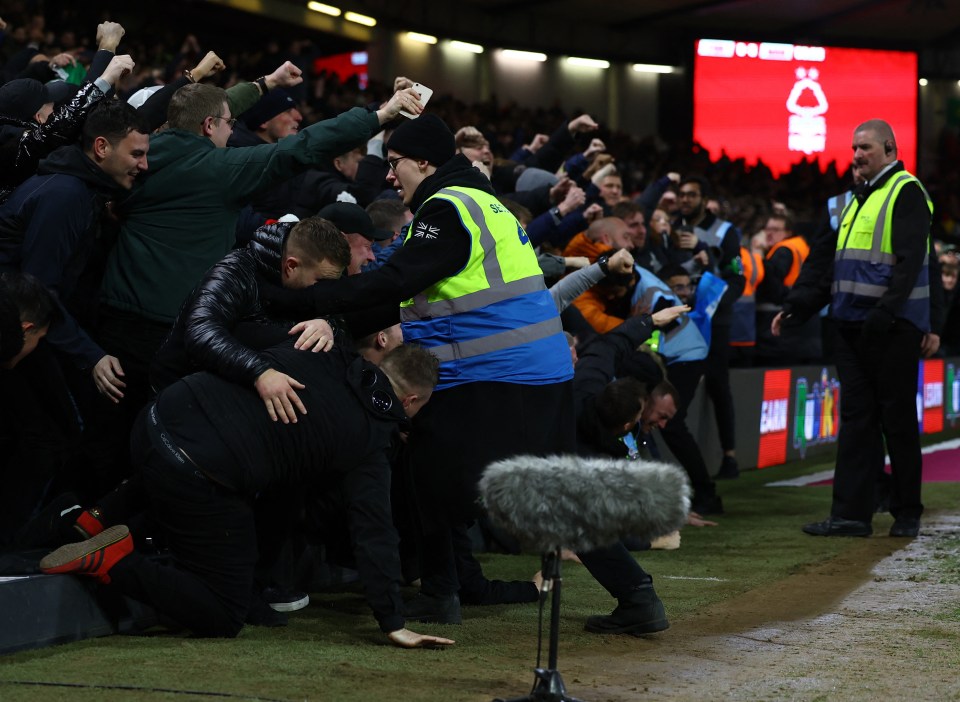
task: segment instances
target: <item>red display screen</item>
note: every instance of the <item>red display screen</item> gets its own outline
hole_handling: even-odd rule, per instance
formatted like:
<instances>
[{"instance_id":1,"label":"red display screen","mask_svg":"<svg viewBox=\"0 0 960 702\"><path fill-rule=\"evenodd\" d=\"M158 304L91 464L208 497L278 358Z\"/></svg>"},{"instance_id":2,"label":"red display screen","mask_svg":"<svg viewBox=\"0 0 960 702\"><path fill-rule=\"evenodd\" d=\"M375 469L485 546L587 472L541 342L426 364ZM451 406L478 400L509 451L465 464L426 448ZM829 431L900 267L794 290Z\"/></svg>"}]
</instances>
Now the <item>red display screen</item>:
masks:
<instances>
[{"instance_id":1,"label":"red display screen","mask_svg":"<svg viewBox=\"0 0 960 702\"><path fill-rule=\"evenodd\" d=\"M822 168L834 159L840 172L846 171L852 161L852 134L856 126L873 117L888 121L895 131L900 158L908 171L915 172L917 141L917 54L909 52L802 46L798 45L702 39L697 42L694 70L694 139L706 148L714 161L724 153L733 159L742 158L751 166L761 159L777 177L805 158L818 159Z\"/></svg>"}]
</instances>

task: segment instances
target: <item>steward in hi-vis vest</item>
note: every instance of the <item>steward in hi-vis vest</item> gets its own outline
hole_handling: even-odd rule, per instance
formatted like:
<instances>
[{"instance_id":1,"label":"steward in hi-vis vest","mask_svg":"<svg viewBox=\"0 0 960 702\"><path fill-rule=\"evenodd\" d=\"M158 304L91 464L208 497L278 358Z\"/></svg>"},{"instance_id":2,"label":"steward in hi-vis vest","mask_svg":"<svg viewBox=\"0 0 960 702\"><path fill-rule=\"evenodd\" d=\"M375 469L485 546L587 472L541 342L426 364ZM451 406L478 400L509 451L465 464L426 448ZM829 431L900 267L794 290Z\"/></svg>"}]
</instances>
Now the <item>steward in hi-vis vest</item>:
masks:
<instances>
[{"instance_id":1,"label":"steward in hi-vis vest","mask_svg":"<svg viewBox=\"0 0 960 702\"><path fill-rule=\"evenodd\" d=\"M452 205L471 239L470 254L466 265L454 274L440 280L401 304L401 322L405 342L418 344L431 351L442 362L439 389L476 381L540 384L559 382L571 378L569 352L556 307L544 283L541 269L527 235L512 214L491 194L477 188L446 187L427 198L421 209L441 200ZM416 238L430 229L415 216L406 239Z\"/></svg>"},{"instance_id":2,"label":"steward in hi-vis vest","mask_svg":"<svg viewBox=\"0 0 960 702\"><path fill-rule=\"evenodd\" d=\"M828 519L803 525L803 532L816 536L871 536L875 508L875 486L884 468L884 455L891 456L890 509L895 521L889 532L892 537L915 537L920 532L922 463L916 405L919 359L935 352L940 339L929 331L939 329L940 322L932 313L931 292L929 258L932 205L922 185L897 159L897 144L890 124L874 119L859 125L852 136L853 164L864 184L856 189L855 197L841 213L833 262L822 256L824 239L816 240L815 251L804 268L773 327L816 313L828 299L831 303L830 315L836 322L835 362L841 386L841 411L832 505Z\"/></svg>"},{"instance_id":3,"label":"steward in hi-vis vest","mask_svg":"<svg viewBox=\"0 0 960 702\"><path fill-rule=\"evenodd\" d=\"M833 298L831 313L834 318L843 321L865 321L868 315L890 291L898 261L893 242L893 223L895 204L906 184L913 184L922 190L930 216L933 211L932 201L917 178L901 168L894 167L882 180L874 184L867 197L854 203L845 210L839 228L832 290ZM922 240L926 253L923 258L923 263L909 287L891 309L884 308L895 317L908 320L923 332L930 332L929 227ZM899 283L906 288L908 281L901 279Z\"/></svg>"},{"instance_id":4,"label":"steward in hi-vis vest","mask_svg":"<svg viewBox=\"0 0 960 702\"><path fill-rule=\"evenodd\" d=\"M768 218L764 231L769 249L764 262L765 270L764 279L757 289L757 332L756 365L785 365L814 362L818 362L821 356L821 331L819 317L813 316L802 325L786 329L781 337L774 337L771 331L771 323L775 316L782 311L782 306L790 290L798 280L801 268L810 253L810 248L803 236L795 235L792 218L787 215L773 215Z\"/></svg>"},{"instance_id":5,"label":"steward in hi-vis vest","mask_svg":"<svg viewBox=\"0 0 960 702\"><path fill-rule=\"evenodd\" d=\"M730 345L736 349L753 349L756 344L756 327L757 319L756 292L757 288L764 278L765 273L763 257L758 253L741 246L740 250L745 282L743 293L734 303L733 314L730 336Z\"/></svg>"}]
</instances>

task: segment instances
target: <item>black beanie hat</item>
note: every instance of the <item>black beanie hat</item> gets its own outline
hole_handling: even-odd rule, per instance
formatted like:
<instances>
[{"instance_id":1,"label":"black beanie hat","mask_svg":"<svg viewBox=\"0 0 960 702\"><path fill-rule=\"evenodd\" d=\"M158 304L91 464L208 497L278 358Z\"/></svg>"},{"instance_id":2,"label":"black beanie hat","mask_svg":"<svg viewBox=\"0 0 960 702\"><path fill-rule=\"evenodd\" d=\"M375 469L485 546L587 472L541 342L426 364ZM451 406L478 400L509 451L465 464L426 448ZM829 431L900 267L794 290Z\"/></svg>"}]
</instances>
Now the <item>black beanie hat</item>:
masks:
<instances>
[{"instance_id":1,"label":"black beanie hat","mask_svg":"<svg viewBox=\"0 0 960 702\"><path fill-rule=\"evenodd\" d=\"M296 107L296 103L289 93L281 88L275 88L262 97L250 108L241 114L240 118L250 130L257 131L262 124L282 113Z\"/></svg>"},{"instance_id":2,"label":"black beanie hat","mask_svg":"<svg viewBox=\"0 0 960 702\"><path fill-rule=\"evenodd\" d=\"M417 118L404 122L394 131L387 144L388 148L403 156L427 161L436 166L441 166L452 158L456 151L454 135L444 121L432 113L423 113Z\"/></svg>"}]
</instances>

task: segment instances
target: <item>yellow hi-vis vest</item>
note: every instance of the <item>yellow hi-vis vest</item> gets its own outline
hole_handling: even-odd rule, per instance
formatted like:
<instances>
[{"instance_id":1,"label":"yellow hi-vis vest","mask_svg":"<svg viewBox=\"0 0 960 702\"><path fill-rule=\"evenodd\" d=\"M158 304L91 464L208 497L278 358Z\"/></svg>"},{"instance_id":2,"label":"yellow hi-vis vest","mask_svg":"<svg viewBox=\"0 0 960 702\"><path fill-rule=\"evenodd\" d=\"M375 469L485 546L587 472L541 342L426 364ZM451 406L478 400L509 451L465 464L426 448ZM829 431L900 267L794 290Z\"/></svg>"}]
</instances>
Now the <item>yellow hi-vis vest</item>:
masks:
<instances>
[{"instance_id":1,"label":"yellow hi-vis vest","mask_svg":"<svg viewBox=\"0 0 960 702\"><path fill-rule=\"evenodd\" d=\"M872 192L862 204L855 201L845 209L838 233L832 289L831 315L841 321L863 321L888 289L896 260L892 245L892 220L896 200L906 183L917 183L923 191L932 215L933 204L917 178L906 171L899 171L891 175L882 186ZM927 255L909 298L901 310L891 310L896 316L909 320L922 331L930 331L929 253ZM925 247L929 250L929 230Z\"/></svg>"},{"instance_id":2,"label":"yellow hi-vis vest","mask_svg":"<svg viewBox=\"0 0 960 702\"><path fill-rule=\"evenodd\" d=\"M557 309L545 284L535 253L525 232L510 212L492 195L473 188L447 187L424 201L445 200L456 209L463 226L472 239L468 262L459 272L432 285L411 299L401 303L401 321L405 342L419 344L436 355L441 363L438 390L469 382L494 381L527 384L547 384L572 379L572 363ZM415 215L407 237L430 235L429 226Z\"/></svg>"}]
</instances>

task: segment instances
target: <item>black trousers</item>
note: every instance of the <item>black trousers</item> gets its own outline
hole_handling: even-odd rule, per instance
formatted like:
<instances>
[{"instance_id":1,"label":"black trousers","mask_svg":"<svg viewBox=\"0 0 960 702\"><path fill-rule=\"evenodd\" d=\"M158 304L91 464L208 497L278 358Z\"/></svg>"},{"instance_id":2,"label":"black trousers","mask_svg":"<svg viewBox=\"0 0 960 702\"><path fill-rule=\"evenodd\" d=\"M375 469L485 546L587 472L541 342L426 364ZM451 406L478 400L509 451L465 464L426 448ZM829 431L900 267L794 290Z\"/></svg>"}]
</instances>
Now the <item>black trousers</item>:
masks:
<instances>
[{"instance_id":1,"label":"black trousers","mask_svg":"<svg viewBox=\"0 0 960 702\"><path fill-rule=\"evenodd\" d=\"M660 432L664 440L689 477L694 492L693 503L712 497L716 494L715 484L711 479L698 444L686 424L687 409L692 401L703 371L703 362L699 361L673 363L668 366L668 379L676 388L680 397L680 404L675 415Z\"/></svg>"},{"instance_id":2,"label":"black trousers","mask_svg":"<svg viewBox=\"0 0 960 702\"><path fill-rule=\"evenodd\" d=\"M174 559L172 564L159 563L134 553L118 562L110 572L112 582L124 594L145 603L194 632L203 636L234 637L241 630L249 607L258 550L253 510L249 500L211 482L190 463L181 464L171 459L165 451L158 450L150 440L144 426L145 415L141 415L134 430L132 449L135 460L142 468L142 487L148 499L151 516L162 530Z\"/></svg>"},{"instance_id":3,"label":"black trousers","mask_svg":"<svg viewBox=\"0 0 960 702\"><path fill-rule=\"evenodd\" d=\"M63 480L68 459L76 445L80 429L77 415L54 352L44 341L11 370L0 369L0 497L0 546L6 545L16 532L45 502L48 494L56 494L57 484Z\"/></svg>"},{"instance_id":4,"label":"black trousers","mask_svg":"<svg viewBox=\"0 0 960 702\"><path fill-rule=\"evenodd\" d=\"M422 590L429 595L449 595L459 592L458 559L476 579L479 566L475 569L464 560L462 540L467 525L483 512L477 502L477 483L484 469L492 462L518 454L548 455L574 452L575 431L571 382L539 386L492 382L476 382L436 391L429 402L416 416L410 438L411 480L419 526Z\"/></svg>"},{"instance_id":5,"label":"black trousers","mask_svg":"<svg viewBox=\"0 0 960 702\"><path fill-rule=\"evenodd\" d=\"M922 333L909 322L899 319L887 334L864 338L859 325L841 325L837 332L835 356L842 393L837 458L833 492L832 516L870 522L874 511L874 495L876 479L884 464L884 442L891 459L892 476L890 512L899 518L919 518L923 511L921 500L922 463L916 407L916 394Z\"/></svg>"},{"instance_id":6,"label":"black trousers","mask_svg":"<svg viewBox=\"0 0 960 702\"><path fill-rule=\"evenodd\" d=\"M711 330L711 343L704 367L705 389L713 405L721 447L724 452L735 450L735 413L729 377L730 357L731 349L729 344L730 327L726 325L714 325Z\"/></svg>"},{"instance_id":7,"label":"black trousers","mask_svg":"<svg viewBox=\"0 0 960 702\"><path fill-rule=\"evenodd\" d=\"M118 404L94 392L83 401L84 430L79 447L70 462L70 473L75 476L74 484L67 486L88 501L101 495L133 472L129 447L129 438L137 415L150 399L149 370L150 363L169 330L169 325L145 319L135 314L102 306L99 317L96 340L106 352L118 358L124 371L124 397Z\"/></svg>"}]
</instances>

